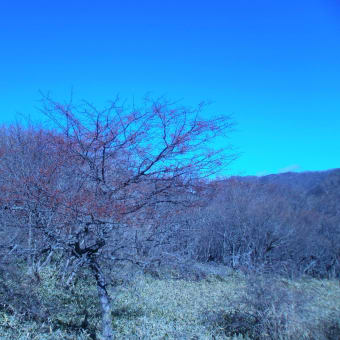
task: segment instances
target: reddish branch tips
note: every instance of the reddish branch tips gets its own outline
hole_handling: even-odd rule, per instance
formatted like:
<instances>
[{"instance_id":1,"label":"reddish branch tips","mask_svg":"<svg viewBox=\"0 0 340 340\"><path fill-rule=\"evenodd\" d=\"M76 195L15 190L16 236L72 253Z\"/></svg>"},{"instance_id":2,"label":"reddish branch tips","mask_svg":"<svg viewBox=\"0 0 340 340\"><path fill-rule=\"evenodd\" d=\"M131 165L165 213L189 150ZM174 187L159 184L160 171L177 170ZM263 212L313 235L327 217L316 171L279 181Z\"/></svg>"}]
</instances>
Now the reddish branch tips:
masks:
<instances>
[{"instance_id":1,"label":"reddish branch tips","mask_svg":"<svg viewBox=\"0 0 340 340\"><path fill-rule=\"evenodd\" d=\"M80 108L55 102L45 97L44 112L56 129L9 128L2 131L0 151L0 169L4 175L2 184L8 200L15 199L40 204L63 214L95 216L99 218L111 218L120 219L127 215L165 202L170 203L181 202L189 191L189 186L199 179L216 173L223 168L224 160L231 156L223 150L211 150L216 137L221 136L230 130L232 123L229 117L219 117L211 119L202 119L200 115L201 107L195 110L175 106L163 100L151 103L151 108L147 106L142 109L125 110L116 102L101 112L90 105Z\"/></svg>"}]
</instances>

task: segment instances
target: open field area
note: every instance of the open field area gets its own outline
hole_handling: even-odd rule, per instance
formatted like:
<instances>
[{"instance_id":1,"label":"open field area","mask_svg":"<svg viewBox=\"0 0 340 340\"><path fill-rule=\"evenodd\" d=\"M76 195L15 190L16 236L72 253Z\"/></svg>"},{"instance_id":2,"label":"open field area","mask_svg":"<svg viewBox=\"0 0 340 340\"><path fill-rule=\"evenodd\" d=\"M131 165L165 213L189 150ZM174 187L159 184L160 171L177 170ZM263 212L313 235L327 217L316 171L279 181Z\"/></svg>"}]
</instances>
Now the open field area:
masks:
<instances>
[{"instance_id":1,"label":"open field area","mask_svg":"<svg viewBox=\"0 0 340 340\"><path fill-rule=\"evenodd\" d=\"M136 274L128 280L118 280L110 291L112 299L112 314L113 326L117 339L262 339L338 339L340 335L340 290L339 281L331 280L302 279L298 280L278 279L262 279L258 277L255 281L238 272L227 272L221 266L203 269L211 272L203 279L198 281L179 279L174 272L166 274L166 278L157 278L149 274ZM21 283L29 285L28 289L32 290L32 298L36 298L41 303L35 307L40 309L39 313L43 314L44 309L54 309L54 313L36 320L12 311L10 304L1 307L0 320L0 339L38 340L53 339L100 339L100 334L94 330L100 328L100 315L94 282L79 280L69 291L61 290L58 286L57 276L53 270L45 270L41 275L41 282ZM262 318L258 323L253 316ZM22 300L23 304L30 302ZM84 324L85 315L87 320Z\"/></svg>"}]
</instances>

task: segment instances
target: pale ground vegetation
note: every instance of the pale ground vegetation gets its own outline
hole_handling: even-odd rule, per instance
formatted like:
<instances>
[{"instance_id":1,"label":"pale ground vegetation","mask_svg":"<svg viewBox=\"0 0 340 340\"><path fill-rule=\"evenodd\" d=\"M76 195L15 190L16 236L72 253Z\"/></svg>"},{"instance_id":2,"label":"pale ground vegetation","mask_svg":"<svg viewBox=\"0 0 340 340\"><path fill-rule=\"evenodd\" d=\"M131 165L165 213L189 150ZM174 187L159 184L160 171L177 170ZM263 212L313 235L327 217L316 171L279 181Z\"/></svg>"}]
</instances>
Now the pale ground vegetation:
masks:
<instances>
[{"instance_id":1,"label":"pale ground vegetation","mask_svg":"<svg viewBox=\"0 0 340 340\"><path fill-rule=\"evenodd\" d=\"M291 280L279 278L276 284L284 289L285 294L276 293L262 298L246 295L251 285L246 276L239 272L227 271L220 265L213 274L208 274L204 279L196 281L178 278L176 272L167 272L163 278L156 278L152 275L139 272L127 279L118 280L110 292L113 299L112 317L117 339L207 339L273 339L263 333L261 338L254 335L236 334L241 328L230 329L230 317L236 313L252 313L252 308L259 303L267 308L257 307L265 324L261 325L261 333L267 327L271 332L279 331L278 339L338 339L328 332L338 331L337 318L340 314L340 286L338 281L310 279ZM0 338L27 340L67 339L82 340L95 338L92 330L99 329L100 319L95 283L87 280L79 280L76 286L67 291L59 289L56 273L51 269L47 269L41 274L43 279L35 288L44 306L58 303L59 307L51 316L48 323L26 320L24 316L11 313L9 308L0 312ZM88 314L88 327L79 327L84 317L79 312L84 309ZM97 330L96 339L101 339ZM326 326L332 330L323 331ZM259 283L262 278L257 277ZM299 303L299 296L303 297ZM283 326L282 319L286 321ZM262 289L257 288L257 293Z\"/></svg>"}]
</instances>

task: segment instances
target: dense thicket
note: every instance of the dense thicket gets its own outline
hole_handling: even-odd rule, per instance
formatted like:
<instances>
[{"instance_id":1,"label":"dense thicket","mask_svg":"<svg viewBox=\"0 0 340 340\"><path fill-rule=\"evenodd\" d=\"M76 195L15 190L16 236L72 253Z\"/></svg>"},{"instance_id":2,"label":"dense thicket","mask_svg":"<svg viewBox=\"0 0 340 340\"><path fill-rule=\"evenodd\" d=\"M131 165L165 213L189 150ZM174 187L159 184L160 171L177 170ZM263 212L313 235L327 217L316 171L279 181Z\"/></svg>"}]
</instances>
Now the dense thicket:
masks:
<instances>
[{"instance_id":1,"label":"dense thicket","mask_svg":"<svg viewBox=\"0 0 340 340\"><path fill-rule=\"evenodd\" d=\"M340 193L340 170L333 170L322 173L302 173L301 177L303 184L299 183L300 175L291 174L291 182L284 177L284 181L280 182L282 175L272 176L270 181L264 178L254 178L250 179L234 178L216 183L218 190L208 206L198 211L195 219L187 220L195 240L191 245L192 256L199 261L207 262L212 261L219 262L231 267L248 271L257 270L264 270L268 272L293 275L307 274L318 278L338 278L340 274L340 207L339 203Z\"/></svg>"}]
</instances>

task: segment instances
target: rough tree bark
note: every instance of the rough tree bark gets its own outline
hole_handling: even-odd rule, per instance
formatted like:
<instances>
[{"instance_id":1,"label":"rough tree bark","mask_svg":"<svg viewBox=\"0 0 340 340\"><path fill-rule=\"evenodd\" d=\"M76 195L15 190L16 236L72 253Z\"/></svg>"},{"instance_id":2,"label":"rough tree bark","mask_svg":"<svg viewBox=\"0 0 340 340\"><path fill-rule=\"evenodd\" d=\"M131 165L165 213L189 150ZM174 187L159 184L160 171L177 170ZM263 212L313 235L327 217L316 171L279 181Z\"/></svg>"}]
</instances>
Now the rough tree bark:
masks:
<instances>
[{"instance_id":1,"label":"rough tree bark","mask_svg":"<svg viewBox=\"0 0 340 340\"><path fill-rule=\"evenodd\" d=\"M107 291L107 284L105 276L100 267L98 263L95 259L91 259L90 266L95 278L97 287L99 301L101 306L102 326L102 334L103 340L112 340L114 334L112 326L111 311L111 299Z\"/></svg>"}]
</instances>

